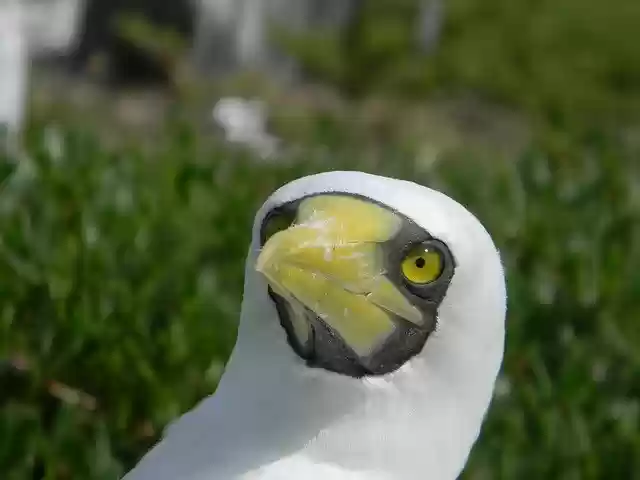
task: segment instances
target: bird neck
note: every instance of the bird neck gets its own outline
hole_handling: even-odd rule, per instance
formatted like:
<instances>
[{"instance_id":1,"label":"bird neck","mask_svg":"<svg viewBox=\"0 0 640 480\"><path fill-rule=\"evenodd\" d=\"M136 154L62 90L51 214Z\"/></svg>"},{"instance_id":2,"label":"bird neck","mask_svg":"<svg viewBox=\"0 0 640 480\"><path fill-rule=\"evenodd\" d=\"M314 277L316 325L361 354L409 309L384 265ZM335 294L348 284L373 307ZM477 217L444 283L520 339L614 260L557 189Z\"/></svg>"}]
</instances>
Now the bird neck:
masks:
<instances>
[{"instance_id":1,"label":"bird neck","mask_svg":"<svg viewBox=\"0 0 640 480\"><path fill-rule=\"evenodd\" d=\"M489 401L477 401L477 396L454 391L451 381L438 377L435 372L426 372L421 366L411 362L391 379L371 379L357 380L321 370L312 370L301 364L271 369L272 358L261 367L251 366L241 361L245 355L241 349L232 361L214 398L217 403L218 418L212 424L211 431L224 432L216 445L222 442L229 451L223 464L236 452L251 451L255 465L233 465L247 471L263 469L267 479L271 469L282 469L283 464L299 464L301 459L315 469L320 465L336 465L341 467L345 480L352 480L364 473L366 478L403 479L432 478L438 480L454 479L458 476L477 437ZM311 478L312 471L303 478ZM380 478L367 472L375 472ZM330 476L339 480L343 477ZM246 478L230 476L226 478Z\"/></svg>"},{"instance_id":2,"label":"bird neck","mask_svg":"<svg viewBox=\"0 0 640 480\"><path fill-rule=\"evenodd\" d=\"M458 476L477 437L490 400L495 374L481 381L457 378L457 371L468 375L469 367L459 363L473 360L456 351L456 345L434 338L429 340L424 352L389 376L357 379L307 367L290 347L267 296L265 287L249 271L237 344L215 396L210 400L218 405L209 409L218 413L211 427L223 435L227 478L269 478L269 469L281 469L283 462L307 462L311 465L339 465L347 480L358 478L359 472L376 472L376 477L367 474L366 478L402 479L411 480L415 478L453 479ZM234 453L251 450L253 465L238 465L231 458ZM241 474L263 468L264 476L246 477ZM446 368L442 368L443 359L452 359ZM246 455L241 455L238 461L246 462Z\"/></svg>"},{"instance_id":3,"label":"bird neck","mask_svg":"<svg viewBox=\"0 0 640 480\"><path fill-rule=\"evenodd\" d=\"M163 439L125 479L135 480L214 480L281 480L285 478L348 480L412 480L416 479L453 480L458 476L477 437L492 395L493 385L501 363L504 334L500 321L488 330L484 321L461 323L462 316L469 310L452 303L441 305L442 324L428 340L422 352L393 373L382 377L357 379L307 367L289 346L263 282L253 273L251 255L246 272L245 292L237 343L216 392L168 428ZM504 316L504 304L481 302L490 296L480 292L469 301L477 307L478 315Z\"/></svg>"}]
</instances>

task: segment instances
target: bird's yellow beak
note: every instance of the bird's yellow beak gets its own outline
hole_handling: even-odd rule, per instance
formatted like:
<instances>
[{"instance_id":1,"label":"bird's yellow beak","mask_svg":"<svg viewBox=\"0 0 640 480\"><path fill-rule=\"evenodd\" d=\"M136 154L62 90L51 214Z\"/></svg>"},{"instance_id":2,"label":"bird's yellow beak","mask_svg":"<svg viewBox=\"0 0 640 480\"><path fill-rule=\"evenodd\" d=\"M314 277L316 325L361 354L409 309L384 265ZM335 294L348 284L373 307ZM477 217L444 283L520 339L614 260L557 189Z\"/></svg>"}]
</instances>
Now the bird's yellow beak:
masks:
<instances>
[{"instance_id":1,"label":"bird's yellow beak","mask_svg":"<svg viewBox=\"0 0 640 480\"><path fill-rule=\"evenodd\" d=\"M313 312L339 335L350 348L361 357L368 356L394 332L396 325L393 316L397 315L417 325L423 325L423 314L396 287L385 275L385 258L382 244L393 237L400 229L402 220L395 213L380 206L355 197L332 195L309 197L300 203L294 225L268 238L257 259L256 270L263 274L274 291L286 300L293 316L294 327L299 335L304 336L306 320L305 307Z\"/></svg>"}]
</instances>

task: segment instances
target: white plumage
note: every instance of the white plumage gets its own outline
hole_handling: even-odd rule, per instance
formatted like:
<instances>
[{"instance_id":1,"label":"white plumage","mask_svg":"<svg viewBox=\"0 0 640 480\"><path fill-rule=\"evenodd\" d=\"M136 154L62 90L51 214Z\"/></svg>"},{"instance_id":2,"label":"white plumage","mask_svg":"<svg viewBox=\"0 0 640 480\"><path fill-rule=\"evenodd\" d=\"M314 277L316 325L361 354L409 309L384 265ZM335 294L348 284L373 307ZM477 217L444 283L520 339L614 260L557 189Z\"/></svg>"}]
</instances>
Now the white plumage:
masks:
<instances>
[{"instance_id":1,"label":"white plumage","mask_svg":"<svg viewBox=\"0 0 640 480\"><path fill-rule=\"evenodd\" d=\"M237 342L216 393L168 428L164 439L124 479L129 480L419 480L452 480L458 476L477 437L492 395L503 354L506 295L502 265L491 238L478 220L461 205L439 192L412 183L356 172L331 172L298 179L275 192L256 215L252 242L246 264L245 289ZM255 264L260 251L260 227L266 214L278 205L313 194L333 191L364 196L397 211L447 244L455 259L456 271L438 311L438 328L428 339L420 352L391 374L357 378L307 366L288 344L263 277L256 272Z\"/></svg>"}]
</instances>

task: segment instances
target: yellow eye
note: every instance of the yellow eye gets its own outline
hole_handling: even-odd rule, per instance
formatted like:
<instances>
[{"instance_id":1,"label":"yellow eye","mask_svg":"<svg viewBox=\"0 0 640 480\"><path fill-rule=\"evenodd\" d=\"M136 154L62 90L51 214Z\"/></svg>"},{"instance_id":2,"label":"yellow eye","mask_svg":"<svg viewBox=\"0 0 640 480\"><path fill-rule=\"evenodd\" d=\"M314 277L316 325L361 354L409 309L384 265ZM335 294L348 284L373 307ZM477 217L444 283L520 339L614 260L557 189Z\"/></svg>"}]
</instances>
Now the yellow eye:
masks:
<instances>
[{"instance_id":1,"label":"yellow eye","mask_svg":"<svg viewBox=\"0 0 640 480\"><path fill-rule=\"evenodd\" d=\"M427 284L436 280L442 274L443 268L443 261L441 253L437 250L426 245L420 245L410 250L408 254L402 262L401 269L404 276L409 282L420 285Z\"/></svg>"}]
</instances>

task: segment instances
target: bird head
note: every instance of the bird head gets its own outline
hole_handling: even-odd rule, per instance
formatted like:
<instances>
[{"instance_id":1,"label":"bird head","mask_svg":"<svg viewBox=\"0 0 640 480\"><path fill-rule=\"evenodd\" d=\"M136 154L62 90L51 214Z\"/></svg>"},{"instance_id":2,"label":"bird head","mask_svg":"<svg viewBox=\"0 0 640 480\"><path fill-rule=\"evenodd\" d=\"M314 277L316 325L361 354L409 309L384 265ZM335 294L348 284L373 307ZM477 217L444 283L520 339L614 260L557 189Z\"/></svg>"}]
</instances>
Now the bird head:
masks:
<instances>
[{"instance_id":1,"label":"bird head","mask_svg":"<svg viewBox=\"0 0 640 480\"><path fill-rule=\"evenodd\" d=\"M499 257L489 235L476 218L464 207L443 194L413 183L356 172L330 172L300 179L281 188L266 202L256 218L254 241L257 251L253 268L264 278L271 302L289 346L306 366L352 377L385 376L420 358L433 335L452 346L485 351L486 342L493 343L493 380L501 359L504 332L505 296L504 280Z\"/></svg>"},{"instance_id":2,"label":"bird head","mask_svg":"<svg viewBox=\"0 0 640 480\"><path fill-rule=\"evenodd\" d=\"M244 296L237 342L215 394L168 429L166 438L136 470L130 479L184 478L267 479L301 478L382 479L457 478L478 435L490 401L503 354L506 289L501 261L489 233L467 209L444 194L414 183L357 172L330 172L297 179L273 192L256 215L246 268Z\"/></svg>"}]
</instances>

